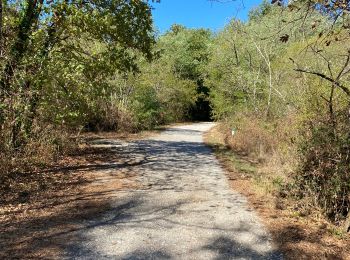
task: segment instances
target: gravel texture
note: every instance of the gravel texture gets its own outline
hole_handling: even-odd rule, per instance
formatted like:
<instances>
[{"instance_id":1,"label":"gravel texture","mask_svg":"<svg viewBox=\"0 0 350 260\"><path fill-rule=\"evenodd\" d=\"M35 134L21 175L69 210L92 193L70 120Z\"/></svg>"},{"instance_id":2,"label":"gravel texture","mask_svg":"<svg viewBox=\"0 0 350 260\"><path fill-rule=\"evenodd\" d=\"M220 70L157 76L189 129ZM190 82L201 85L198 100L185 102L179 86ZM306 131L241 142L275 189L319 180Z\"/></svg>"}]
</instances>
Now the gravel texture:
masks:
<instances>
[{"instance_id":1,"label":"gravel texture","mask_svg":"<svg viewBox=\"0 0 350 260\"><path fill-rule=\"evenodd\" d=\"M275 250L270 236L260 222L258 217L248 206L245 198L230 188L223 170L209 148L203 144L202 134L215 125L212 123L198 123L194 124L172 127L158 135L145 140L129 142L123 142L116 140L100 140L95 143L101 145L111 145L115 151L133 158L132 163L122 167L131 167L137 174L136 180L141 184L141 188L120 191L116 192L116 198L111 203L111 208L105 213L84 223L85 228L75 232L76 240L67 246L64 254L66 259L282 259L281 254ZM117 171L114 167L111 171Z\"/></svg>"}]
</instances>

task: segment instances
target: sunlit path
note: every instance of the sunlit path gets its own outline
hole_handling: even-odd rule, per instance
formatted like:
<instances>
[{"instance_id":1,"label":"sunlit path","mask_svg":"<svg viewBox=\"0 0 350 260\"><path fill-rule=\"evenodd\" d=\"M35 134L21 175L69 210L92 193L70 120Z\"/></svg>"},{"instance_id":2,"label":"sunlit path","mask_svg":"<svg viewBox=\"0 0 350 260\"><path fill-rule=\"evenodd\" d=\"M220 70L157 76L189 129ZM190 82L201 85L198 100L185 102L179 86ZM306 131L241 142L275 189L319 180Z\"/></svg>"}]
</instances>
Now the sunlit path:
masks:
<instances>
[{"instance_id":1,"label":"sunlit path","mask_svg":"<svg viewBox=\"0 0 350 260\"><path fill-rule=\"evenodd\" d=\"M117 152L120 148L129 156L137 158L140 163L130 167L137 173L137 180L141 185L140 189L118 192L120 197L111 202L112 206L103 216L96 219L89 220L85 227L74 234L78 238L66 248L65 257L79 259L281 259L280 255L274 251L270 238L254 213L247 207L245 198L230 189L227 182L223 171L209 148L202 143L202 133L212 127L213 123L196 124L174 127L151 139L132 142L127 145L116 142L112 142ZM105 145L107 140L102 141Z\"/></svg>"}]
</instances>

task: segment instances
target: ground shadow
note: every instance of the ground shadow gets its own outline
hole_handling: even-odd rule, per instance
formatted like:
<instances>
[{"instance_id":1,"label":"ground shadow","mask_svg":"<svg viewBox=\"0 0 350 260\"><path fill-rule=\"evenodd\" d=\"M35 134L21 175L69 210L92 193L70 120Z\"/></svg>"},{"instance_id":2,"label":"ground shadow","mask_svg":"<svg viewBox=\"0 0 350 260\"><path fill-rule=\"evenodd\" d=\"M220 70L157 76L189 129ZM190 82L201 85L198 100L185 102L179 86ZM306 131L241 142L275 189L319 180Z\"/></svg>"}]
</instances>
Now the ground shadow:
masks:
<instances>
[{"instance_id":1,"label":"ground shadow","mask_svg":"<svg viewBox=\"0 0 350 260\"><path fill-rule=\"evenodd\" d=\"M32 212L28 218L15 218L20 214L27 214L22 210L13 211L12 217L2 222L0 242L1 249L0 258L7 259L29 258L42 259L53 258L58 253L63 253L63 257L70 259L117 259L112 255L107 255L96 248L90 243L86 233L97 228L116 229L126 223L131 227L144 226L145 222L160 220L166 224L164 229L176 225L208 231L245 233L248 231L242 227L230 230L204 225L192 225L173 221L170 217L178 213L178 209L191 201L182 200L170 205L162 205L148 209L145 205L145 197L148 192L153 191L171 190L181 192L185 190L201 190L200 178L195 185L189 185L176 179L180 174L182 179L189 175L198 174L194 169L207 168L213 165L213 157L210 149L201 143L180 141L145 140L133 141L126 146L115 140L101 140L100 144L106 145L113 156L108 158L101 152L100 162L93 157L87 159L85 164L74 165L59 167L45 171L45 175L61 173L67 175L79 173L84 174L93 173L95 179L85 180L84 185L93 188L77 190L73 189L68 192L50 193L50 198L43 198L28 209ZM253 249L248 247L244 248L236 241L223 236L208 242L207 246L197 249L212 251L218 255L218 259L232 259L232 257L251 256L258 259L262 259L268 255L261 255ZM163 249L141 248L125 254L121 259L168 259L172 257L170 253ZM136 187L112 187L107 190L105 184L120 178L134 178L140 184ZM128 189L137 190L133 196L122 197ZM155 172L161 172L160 176L153 176L151 183L149 176ZM200 135L198 131L188 131L187 134ZM259 241L268 239L256 234ZM37 214L46 210L49 214ZM94 187L96 183L102 188ZM215 193L215 186L211 188Z\"/></svg>"}]
</instances>

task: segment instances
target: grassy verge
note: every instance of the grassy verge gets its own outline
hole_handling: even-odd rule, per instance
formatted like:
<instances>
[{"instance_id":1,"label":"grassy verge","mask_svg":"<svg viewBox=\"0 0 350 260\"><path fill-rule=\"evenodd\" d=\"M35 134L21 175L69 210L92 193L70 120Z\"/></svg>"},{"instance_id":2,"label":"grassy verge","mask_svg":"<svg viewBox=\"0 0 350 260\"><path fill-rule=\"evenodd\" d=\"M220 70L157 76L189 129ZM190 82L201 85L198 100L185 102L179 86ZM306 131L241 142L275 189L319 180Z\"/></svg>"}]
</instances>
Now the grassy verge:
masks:
<instances>
[{"instance_id":1,"label":"grassy verge","mask_svg":"<svg viewBox=\"0 0 350 260\"><path fill-rule=\"evenodd\" d=\"M281 196L279 190L282 180L280 176L276 176L273 172L268 172L264 169L264 165L254 158L236 153L227 147L225 140L225 135L223 125L217 125L206 134L205 141L208 145L212 147L218 159L226 170L228 179L232 188L241 193L247 197L251 207L256 210L274 238L276 243L284 253L286 259L350 259L350 236L342 232L341 230L324 219L317 209L307 213L302 206L303 204L290 198Z\"/></svg>"}]
</instances>

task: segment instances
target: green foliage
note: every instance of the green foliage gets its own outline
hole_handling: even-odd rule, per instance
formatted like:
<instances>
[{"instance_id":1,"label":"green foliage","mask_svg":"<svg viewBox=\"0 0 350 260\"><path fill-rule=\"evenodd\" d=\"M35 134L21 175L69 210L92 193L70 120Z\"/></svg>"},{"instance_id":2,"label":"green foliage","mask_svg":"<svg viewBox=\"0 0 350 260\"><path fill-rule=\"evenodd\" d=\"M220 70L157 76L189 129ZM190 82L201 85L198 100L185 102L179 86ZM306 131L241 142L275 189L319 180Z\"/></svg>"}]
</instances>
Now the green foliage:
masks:
<instances>
[{"instance_id":1,"label":"green foliage","mask_svg":"<svg viewBox=\"0 0 350 260\"><path fill-rule=\"evenodd\" d=\"M151 13L151 8L147 1L112 0L68 1L63 0L51 1L42 1L3 1L3 22L1 26L0 97L1 151L9 155L8 160L25 150L33 138L35 126L64 128L69 131L86 130L111 130L134 131L151 128L161 124L185 119L197 99L197 81L203 78L202 68L208 54L207 48L211 34L208 30L191 30L183 28L160 37L156 44Z\"/></svg>"},{"instance_id":2,"label":"green foliage","mask_svg":"<svg viewBox=\"0 0 350 260\"><path fill-rule=\"evenodd\" d=\"M11 103L10 107L4 107L1 113L3 121L9 120L13 117L20 122L18 134L22 135L23 128L27 128L25 121L39 112L48 110L53 123L57 123L58 119L64 120L67 116L71 121L75 117L80 119L84 115L83 106L88 107L95 96L108 94L109 79L118 71L137 71L135 56L143 54L146 58L151 58L151 49L154 42L150 6L142 1L133 1L116 0L112 1L83 1L79 2L54 1L44 4L34 1L23 2L20 6L15 1L7 6L12 12L5 12L5 21L9 20L13 15L18 18L10 24L4 23L5 29L15 27L18 33L5 37L4 45L9 47L3 51L10 57L2 62L3 70L1 81L1 103L7 104ZM18 110L15 114L11 115L14 110ZM44 105L44 109L39 108Z\"/></svg>"},{"instance_id":3,"label":"green foliage","mask_svg":"<svg viewBox=\"0 0 350 260\"><path fill-rule=\"evenodd\" d=\"M139 129L148 129L153 128L158 125L162 123L162 117L161 104L159 103L155 89L145 87L147 88L139 88L135 91L133 101L131 107L137 117L137 122L139 126Z\"/></svg>"},{"instance_id":4,"label":"green foliage","mask_svg":"<svg viewBox=\"0 0 350 260\"><path fill-rule=\"evenodd\" d=\"M282 1L274 1L274 6L265 1L257 8L251 11L247 23L233 19L223 30L215 35L207 29L189 29L175 23L167 33L156 38L153 26L150 3L142 0L29 1L2 1L3 9L0 25L0 164L8 166L0 169L7 172L18 168L18 158L28 156L33 162L42 157L30 153L31 149L44 155L44 146L54 158L67 144L64 134L50 129L64 129L68 131L92 130L135 131L153 128L160 124L190 119L209 119L211 110L214 118L238 129L238 134L227 138L227 144L247 154L254 154L263 159L277 157L287 165L285 155L292 151L298 151L299 164L293 166L295 187L299 195L314 197L314 201L334 220L340 220L349 214L350 200L349 123L350 89L349 8L346 1L294 1L287 5ZM277 175L273 185L282 186L282 179Z\"/></svg>"},{"instance_id":5,"label":"green foliage","mask_svg":"<svg viewBox=\"0 0 350 260\"><path fill-rule=\"evenodd\" d=\"M173 25L170 31L167 32L164 36L159 39L159 46L164 56L171 60L174 72L175 73L185 79L189 79L195 81L203 78L203 68L207 63L209 56L209 48L211 36L211 32L209 30L201 29L193 30L185 28L179 25Z\"/></svg>"},{"instance_id":6,"label":"green foliage","mask_svg":"<svg viewBox=\"0 0 350 260\"><path fill-rule=\"evenodd\" d=\"M187 29L180 25L173 25L170 31L160 38L158 45L163 56L171 67L173 74L183 80L191 81L197 85L196 90L195 101L189 109L187 117L193 120L209 120L210 118L209 95L209 88L203 83L207 77L206 68L210 55L210 48L213 36L209 30L201 29Z\"/></svg>"},{"instance_id":7,"label":"green foliage","mask_svg":"<svg viewBox=\"0 0 350 260\"><path fill-rule=\"evenodd\" d=\"M134 1L120 0L106 1L102 0L80 1L42 1L3 1L1 28L0 92L1 153L8 154L6 161L25 153L37 131L36 127L74 130L84 127L96 129L113 129L117 127L118 120L111 119L112 116L117 116L125 110L117 98L110 98L116 93L114 89L121 84L116 84L116 74L119 80L123 79L120 75L138 72L137 61L140 57L150 60L152 56L152 50L155 40L150 6L147 2L139 0ZM42 142L44 147L48 139L37 138L38 143ZM110 118L106 116L107 112L112 112ZM47 143L48 148L52 145Z\"/></svg>"},{"instance_id":8,"label":"green foliage","mask_svg":"<svg viewBox=\"0 0 350 260\"><path fill-rule=\"evenodd\" d=\"M294 162L295 158L294 153L286 156L285 150L298 152L299 163L293 165L294 192L313 199L316 205L321 206L330 218L337 221L344 219L349 213L350 198L349 123L350 85L349 87L350 55L348 47L349 40L348 29L343 22L337 21L327 12L320 12L320 6L306 9L304 3L293 2L290 6L277 6L264 2L250 13L249 20L245 23L233 19L218 35L211 49L210 61L207 67L209 76L206 81L211 89L211 102L215 118L225 120L230 126L239 127L238 134L226 141L235 149L248 154L254 153L260 155L262 150L266 158L280 158L280 162L288 160ZM291 131L285 130L288 126ZM283 168L282 163L279 168Z\"/></svg>"},{"instance_id":9,"label":"green foliage","mask_svg":"<svg viewBox=\"0 0 350 260\"><path fill-rule=\"evenodd\" d=\"M309 196L313 197L316 203L322 207L330 218L338 222L342 220L347 215L350 204L349 196L350 192L350 173L349 169L350 161L350 130L347 115L347 111L343 111L343 115L339 115L338 121L335 127L326 117L317 117L309 119L305 124L303 137L300 141L300 148L301 164L299 170L299 174L295 176L297 183L300 187L300 192L302 196Z\"/></svg>"}]
</instances>

